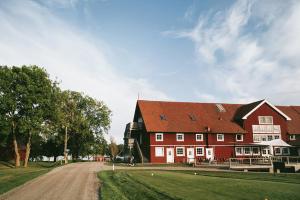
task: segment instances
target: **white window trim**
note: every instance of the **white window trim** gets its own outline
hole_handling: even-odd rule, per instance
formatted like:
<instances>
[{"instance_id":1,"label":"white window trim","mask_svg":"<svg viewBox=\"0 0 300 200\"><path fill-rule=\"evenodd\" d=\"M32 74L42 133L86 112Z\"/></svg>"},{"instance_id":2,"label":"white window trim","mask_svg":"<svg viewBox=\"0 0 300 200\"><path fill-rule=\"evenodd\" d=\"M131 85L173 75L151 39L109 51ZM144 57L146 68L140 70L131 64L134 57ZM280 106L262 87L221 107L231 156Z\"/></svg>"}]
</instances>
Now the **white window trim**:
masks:
<instances>
[{"instance_id":1,"label":"white window trim","mask_svg":"<svg viewBox=\"0 0 300 200\"><path fill-rule=\"evenodd\" d=\"M176 147L176 156L185 156L185 148L183 147ZM183 149L183 154L177 154L177 149Z\"/></svg>"},{"instance_id":2,"label":"white window trim","mask_svg":"<svg viewBox=\"0 0 300 200\"><path fill-rule=\"evenodd\" d=\"M204 156L204 147L196 147L196 156ZM202 149L202 154L198 154L197 152L197 149Z\"/></svg>"},{"instance_id":3,"label":"white window trim","mask_svg":"<svg viewBox=\"0 0 300 200\"><path fill-rule=\"evenodd\" d=\"M163 141L163 133L156 133L155 136L155 141ZM161 135L161 140L157 140L157 135Z\"/></svg>"},{"instance_id":4,"label":"white window trim","mask_svg":"<svg viewBox=\"0 0 300 200\"><path fill-rule=\"evenodd\" d=\"M243 150L244 154L245 155L251 155L252 153L252 148L250 147L244 147L244 152ZM249 153L246 153L245 149L248 148L249 148Z\"/></svg>"},{"instance_id":5,"label":"white window trim","mask_svg":"<svg viewBox=\"0 0 300 200\"><path fill-rule=\"evenodd\" d=\"M252 147L252 155L260 155L260 148L258 147ZM258 153L254 153L253 149L258 149Z\"/></svg>"},{"instance_id":6,"label":"white window trim","mask_svg":"<svg viewBox=\"0 0 300 200\"><path fill-rule=\"evenodd\" d=\"M273 116L258 116L259 125L260 124L268 124L272 125L273 124ZM268 122L261 123L261 118L267 118L265 117L270 117L272 120L272 122L270 123L266 123Z\"/></svg>"},{"instance_id":7,"label":"white window trim","mask_svg":"<svg viewBox=\"0 0 300 200\"><path fill-rule=\"evenodd\" d=\"M164 157L164 147L155 147L155 157ZM157 148L162 149L162 155L157 155L156 152L157 154L156 149L159 149Z\"/></svg>"},{"instance_id":8,"label":"white window trim","mask_svg":"<svg viewBox=\"0 0 300 200\"><path fill-rule=\"evenodd\" d=\"M176 141L184 141L184 134L182 133L177 133L176 136ZM181 135L182 135L182 140L178 140L178 136Z\"/></svg>"},{"instance_id":9,"label":"white window trim","mask_svg":"<svg viewBox=\"0 0 300 200\"><path fill-rule=\"evenodd\" d=\"M289 139L292 140L296 140L296 135L295 134L291 134L290 136L289 134Z\"/></svg>"},{"instance_id":10,"label":"white window trim","mask_svg":"<svg viewBox=\"0 0 300 200\"><path fill-rule=\"evenodd\" d=\"M243 134L236 134L236 141L243 141ZM238 140L237 137L239 135L241 135L241 140Z\"/></svg>"},{"instance_id":11,"label":"white window trim","mask_svg":"<svg viewBox=\"0 0 300 200\"><path fill-rule=\"evenodd\" d=\"M217 141L224 141L224 134L217 134ZM219 139L219 135L222 135L222 139Z\"/></svg>"},{"instance_id":12,"label":"white window trim","mask_svg":"<svg viewBox=\"0 0 300 200\"><path fill-rule=\"evenodd\" d=\"M244 148L243 147L235 147L235 155L239 156L240 155L244 155ZM239 148L241 149L241 153L238 153L237 150Z\"/></svg>"},{"instance_id":13,"label":"white window trim","mask_svg":"<svg viewBox=\"0 0 300 200\"><path fill-rule=\"evenodd\" d=\"M196 134L196 135L195 138L196 136L196 141L203 141L203 134ZM201 139L200 140L198 139L197 138L198 135L201 135Z\"/></svg>"},{"instance_id":14,"label":"white window trim","mask_svg":"<svg viewBox=\"0 0 300 200\"><path fill-rule=\"evenodd\" d=\"M275 147L274 150L274 154L277 155L282 155L282 149L279 147ZM276 153L276 149L279 149L281 151L278 153Z\"/></svg>"}]
</instances>

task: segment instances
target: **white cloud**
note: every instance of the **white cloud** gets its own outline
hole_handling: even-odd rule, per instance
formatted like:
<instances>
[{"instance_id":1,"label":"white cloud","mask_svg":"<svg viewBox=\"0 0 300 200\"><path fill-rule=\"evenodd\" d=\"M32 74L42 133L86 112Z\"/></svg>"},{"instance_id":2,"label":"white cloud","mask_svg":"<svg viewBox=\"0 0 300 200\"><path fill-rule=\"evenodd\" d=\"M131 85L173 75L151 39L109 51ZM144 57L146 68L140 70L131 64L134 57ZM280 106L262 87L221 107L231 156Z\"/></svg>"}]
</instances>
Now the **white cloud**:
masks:
<instances>
[{"instance_id":1,"label":"white cloud","mask_svg":"<svg viewBox=\"0 0 300 200\"><path fill-rule=\"evenodd\" d=\"M299 21L300 17L300 1L285 1L284 4L279 1L236 1L229 9L220 11L207 15L201 15L198 22L193 29L181 31L166 31L162 33L168 35L172 35L178 38L189 38L194 42L196 55L199 62L199 66L213 84L214 94L207 94L207 90L204 96L208 97L212 96L240 102L250 101L254 99L268 98L275 103L299 103L300 95L298 88L300 84L300 25Z\"/></svg>"},{"instance_id":2,"label":"white cloud","mask_svg":"<svg viewBox=\"0 0 300 200\"><path fill-rule=\"evenodd\" d=\"M105 57L107 44L105 44L97 38L93 38L79 28L73 27L54 15L48 8L31 1L10 1L8 4L0 3L0 22L1 26L0 39L0 65L25 65L33 64L45 67L52 78L58 77L62 82L62 88L81 91L98 99L104 100L113 111L112 126L110 133L121 143L126 123L132 120L138 92L140 92L141 98L154 99L169 99L164 93L155 88L145 79L135 79L120 75L115 67L111 65L109 60Z\"/></svg>"}]
</instances>

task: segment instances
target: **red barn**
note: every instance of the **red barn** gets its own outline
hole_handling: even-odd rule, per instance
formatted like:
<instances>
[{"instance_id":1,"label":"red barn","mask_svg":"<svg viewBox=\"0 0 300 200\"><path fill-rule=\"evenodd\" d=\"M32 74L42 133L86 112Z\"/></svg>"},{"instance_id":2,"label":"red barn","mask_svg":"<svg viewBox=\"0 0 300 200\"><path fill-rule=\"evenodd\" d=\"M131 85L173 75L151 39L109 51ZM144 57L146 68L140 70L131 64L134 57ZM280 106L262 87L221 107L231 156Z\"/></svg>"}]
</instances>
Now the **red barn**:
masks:
<instances>
[{"instance_id":1,"label":"red barn","mask_svg":"<svg viewBox=\"0 0 300 200\"><path fill-rule=\"evenodd\" d=\"M300 106L275 106L265 100L258 101L248 104L195 103L187 102L174 102L154 101L138 100L136 106L133 122L127 124L124 136L124 145L142 162L163 163L193 162L196 160L213 160L224 161L232 157L254 157L280 155L286 156L299 154L300 140ZM281 144L289 143L294 147L287 147L287 145L270 146L262 145L262 142L275 141Z\"/></svg>"}]
</instances>

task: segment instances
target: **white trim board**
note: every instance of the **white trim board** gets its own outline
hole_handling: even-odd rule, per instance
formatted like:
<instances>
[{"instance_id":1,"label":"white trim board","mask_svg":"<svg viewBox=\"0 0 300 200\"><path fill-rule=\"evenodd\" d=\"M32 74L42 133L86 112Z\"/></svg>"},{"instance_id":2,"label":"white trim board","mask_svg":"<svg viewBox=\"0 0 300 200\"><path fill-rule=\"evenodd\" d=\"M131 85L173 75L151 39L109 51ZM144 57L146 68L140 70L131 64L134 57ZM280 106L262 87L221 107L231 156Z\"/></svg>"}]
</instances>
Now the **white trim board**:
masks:
<instances>
[{"instance_id":1,"label":"white trim board","mask_svg":"<svg viewBox=\"0 0 300 200\"><path fill-rule=\"evenodd\" d=\"M248 119L246 118L250 115L265 103L266 103L276 111L284 117L287 119L285 120L291 120L291 118L286 115L281 111L273 105L270 103L265 99L265 100L262 101L262 102L249 112L243 117L241 118L244 119Z\"/></svg>"}]
</instances>

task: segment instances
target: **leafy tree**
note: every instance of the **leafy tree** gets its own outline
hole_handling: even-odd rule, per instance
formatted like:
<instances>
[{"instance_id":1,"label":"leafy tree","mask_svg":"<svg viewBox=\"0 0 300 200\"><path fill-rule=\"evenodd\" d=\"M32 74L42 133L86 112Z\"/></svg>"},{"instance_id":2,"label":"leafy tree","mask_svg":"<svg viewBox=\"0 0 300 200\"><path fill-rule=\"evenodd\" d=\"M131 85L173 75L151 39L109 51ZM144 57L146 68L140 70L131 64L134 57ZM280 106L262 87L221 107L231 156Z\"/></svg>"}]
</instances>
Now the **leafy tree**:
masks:
<instances>
[{"instance_id":1,"label":"leafy tree","mask_svg":"<svg viewBox=\"0 0 300 200\"><path fill-rule=\"evenodd\" d=\"M16 67L10 68L6 66L0 66L0 112L3 121L9 125L10 129L10 134L12 138L15 157L15 166L18 167L20 166L20 157L16 131L17 127L21 119L21 114L20 112L23 107L23 104L21 100L23 94L25 89L22 84L23 80L20 77L21 69Z\"/></svg>"},{"instance_id":2,"label":"leafy tree","mask_svg":"<svg viewBox=\"0 0 300 200\"><path fill-rule=\"evenodd\" d=\"M25 156L24 167L27 167L30 154L31 146L31 141L32 135L36 135L41 132L46 123L51 120L53 112L52 112L55 106L55 98L53 97L56 85L52 83L47 74L45 70L36 66L27 67L23 66L21 69L20 77L26 90L24 89L22 94L20 100L23 106L20 113L21 115L21 124L24 131L25 129L26 145L26 152Z\"/></svg>"}]
</instances>

